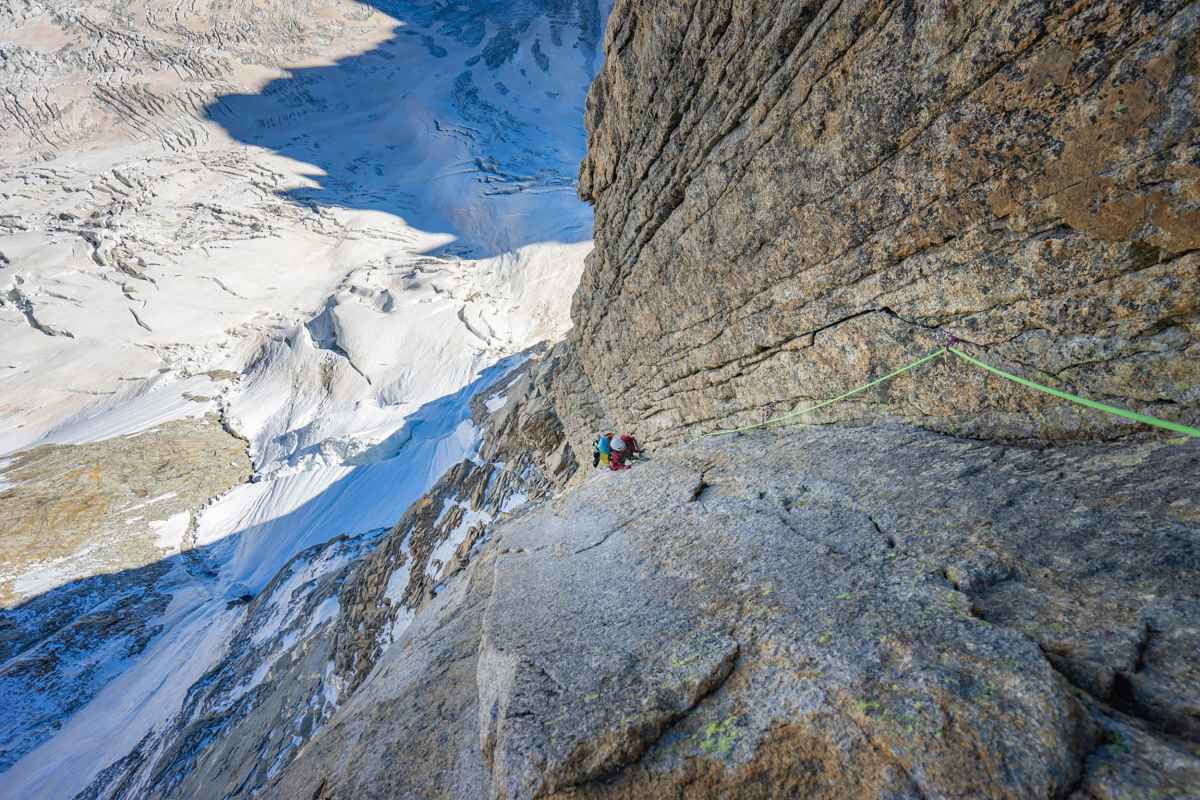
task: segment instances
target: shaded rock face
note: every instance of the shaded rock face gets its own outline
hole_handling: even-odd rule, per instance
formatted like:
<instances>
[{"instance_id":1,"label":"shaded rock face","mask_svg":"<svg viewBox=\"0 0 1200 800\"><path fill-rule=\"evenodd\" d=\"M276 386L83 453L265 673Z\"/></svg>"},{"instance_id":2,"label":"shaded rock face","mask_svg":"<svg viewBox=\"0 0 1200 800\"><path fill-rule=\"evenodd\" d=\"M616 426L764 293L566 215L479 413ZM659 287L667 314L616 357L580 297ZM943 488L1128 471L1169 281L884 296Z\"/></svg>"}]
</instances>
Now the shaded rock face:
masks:
<instances>
[{"instance_id":1,"label":"shaded rock face","mask_svg":"<svg viewBox=\"0 0 1200 800\"><path fill-rule=\"evenodd\" d=\"M462 461L439 479L433 488L409 508L378 546L353 573L341 598L346 611L338 620L336 651L336 667L351 692L359 687L385 651L402 634L408 622L442 589L450 578L464 570L489 534L494 521L528 502L543 499L570 479L578 467L553 406L548 390L558 368L557 356L533 359L472 400L472 418L482 429L482 441L477 458Z\"/></svg>"},{"instance_id":2,"label":"shaded rock face","mask_svg":"<svg viewBox=\"0 0 1200 800\"><path fill-rule=\"evenodd\" d=\"M76 445L46 445L19 453L0 466L0 698L0 771L50 737L118 675L120 663L137 657L162 630L162 619L181 576L206 569L192 550L195 518L206 502L249 478L250 464L245 441L229 433L215 415L173 421L135 435Z\"/></svg>"},{"instance_id":3,"label":"shaded rock face","mask_svg":"<svg viewBox=\"0 0 1200 800\"><path fill-rule=\"evenodd\" d=\"M989 797L1012 798L1185 797L1200 792L1200 677L1196 669L1200 534L1190 477L1200 465L1198 445L1079 446L1048 450L967 442L900 425L865 430L825 429L749 436L664 451L628 473L593 473L578 486L502 521L468 568L428 603L355 694L267 787L264 796L334 798L436 797L561 798Z\"/></svg>"},{"instance_id":4,"label":"shaded rock face","mask_svg":"<svg viewBox=\"0 0 1200 800\"><path fill-rule=\"evenodd\" d=\"M574 302L574 345L585 380L564 383L562 406L576 448L607 418L654 441L676 441L695 429L758 421L768 403L782 411L841 393L935 349L937 331L953 333L986 358L1069 390L1194 424L1200 417L1200 292L1200 173L1197 169L1197 47L1200 7L1191 2L973 3L790 2L620 0L613 10L606 41L606 63L588 98L589 151L581 169L581 195L596 206L595 246ZM1116 435L1129 424L1032 393L958 363L945 362L825 414L829 418L903 417L931 427L977 436L1062 438Z\"/></svg>"},{"instance_id":5,"label":"shaded rock face","mask_svg":"<svg viewBox=\"0 0 1200 800\"><path fill-rule=\"evenodd\" d=\"M0 771L4 771L62 728L69 715L92 700L116 675L112 664L136 657L162 632L161 617L171 602L172 564L163 561L138 570L89 578L39 596L12 610L0 610L0 749Z\"/></svg>"},{"instance_id":6,"label":"shaded rock face","mask_svg":"<svg viewBox=\"0 0 1200 800\"><path fill-rule=\"evenodd\" d=\"M345 708L339 719L374 718L385 706L375 704L380 693L403 691L403 704L422 705L456 695L461 687L474 688L474 674L468 670L460 680L443 673L449 653L471 641L477 650L482 612L466 614L460 604L480 602L479 578L463 574L476 558L484 558L495 522L545 498L574 475L577 465L554 410L548 388L558 368L558 356L531 351L525 363L474 397L470 409L481 436L479 452L453 467L390 528L337 538L297 553L256 597L232 600L222 613L233 618L228 648L219 662L191 686L179 712L96 778L79 797L94 800L254 796L275 782L293 760L305 757L307 743L335 719L334 711ZM424 768L464 755L442 753L441 717L417 716L404 747L409 754L421 752ZM438 667L434 675L395 665L397 657ZM480 781L484 771L477 746L467 754ZM406 779L375 776L379 790ZM415 684L405 683L410 670L421 679ZM474 731L474 713L462 717ZM464 790L461 797L481 796Z\"/></svg>"},{"instance_id":7,"label":"shaded rock face","mask_svg":"<svg viewBox=\"0 0 1200 800\"><path fill-rule=\"evenodd\" d=\"M243 616L232 630L224 658L190 687L182 706L160 731L149 733L132 751L103 771L78 797L82 800L114 800L121 798L249 796L277 774L307 738L332 715L346 687L332 664L333 628L339 613L339 591L359 561L379 540L383 529L356 536L342 536L299 552L255 598L242 608L228 607L224 614Z\"/></svg>"}]
</instances>

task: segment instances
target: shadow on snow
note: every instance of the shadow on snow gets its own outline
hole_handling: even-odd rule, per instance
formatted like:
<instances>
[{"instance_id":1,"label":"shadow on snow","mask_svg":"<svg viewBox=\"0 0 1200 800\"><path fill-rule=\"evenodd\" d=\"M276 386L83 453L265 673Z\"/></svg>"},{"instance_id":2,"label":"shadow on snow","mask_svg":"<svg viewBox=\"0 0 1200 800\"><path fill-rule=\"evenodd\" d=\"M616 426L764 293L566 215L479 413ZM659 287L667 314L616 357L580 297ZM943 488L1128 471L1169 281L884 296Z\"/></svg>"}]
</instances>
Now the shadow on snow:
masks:
<instances>
[{"instance_id":1,"label":"shadow on snow","mask_svg":"<svg viewBox=\"0 0 1200 800\"><path fill-rule=\"evenodd\" d=\"M431 401L412 413L397 432L354 460L351 470L287 513L249 525L221 539L142 567L75 580L0 612L0 787L9 768L68 724L71 716L99 695L109 683L120 679L132 661L155 656L155 645L191 621L209 618L258 594L292 558L314 546L348 535L357 536L391 526L445 471L462 460L462 448L452 442L453 435L469 418L469 399L491 386L528 357L526 352L500 360L459 392ZM151 685L127 687L132 694L144 688L147 702L162 702L154 695L167 677L156 672ZM97 742L120 737L122 720L114 718L112 732L90 731ZM167 611L173 597L180 593L192 598L182 613ZM245 484L232 490L269 489L271 482Z\"/></svg>"},{"instance_id":2,"label":"shadow on snow","mask_svg":"<svg viewBox=\"0 0 1200 800\"><path fill-rule=\"evenodd\" d=\"M313 166L310 186L288 189L282 195L300 205L386 212L427 233L445 234L450 243L437 254L467 258L491 257L537 242L581 242L591 238L591 210L575 197L575 175L584 150L583 110L586 91L600 62L600 42L610 0L487 0L466 4L411 0L367 0L360 13L383 13L396 22L390 38L368 51L326 66L297 68L253 94L222 95L203 111L234 139ZM308 548L346 534L360 534L393 524L462 454L452 443L467 399L514 366L518 356L496 364L463 390L427 404L409 417L399 431L356 459L350 470L284 515L245 526L217 541L136 569L77 580L42 594L0 614L0 785L14 764L72 722L72 717L108 688L131 691L124 708L165 702L159 691L171 674L142 675L131 665L187 649L189 627L262 590L289 560ZM113 716L106 730L91 730L77 749L124 750L127 720ZM37 768L71 769L67 761Z\"/></svg>"},{"instance_id":3,"label":"shadow on snow","mask_svg":"<svg viewBox=\"0 0 1200 800\"><path fill-rule=\"evenodd\" d=\"M421 230L456 237L440 254L474 258L489 257L540 241L577 242L590 239L591 211L575 195L575 178L585 147L583 112L586 91L597 69L607 0L494 0L464 4L410 0L365 0L359 14L383 13L397 22L391 37L367 52L341 59L331 66L297 68L253 94L226 94L206 107L204 114L238 140L313 165L315 186L287 190L283 195L302 205L385 211Z\"/></svg>"}]
</instances>

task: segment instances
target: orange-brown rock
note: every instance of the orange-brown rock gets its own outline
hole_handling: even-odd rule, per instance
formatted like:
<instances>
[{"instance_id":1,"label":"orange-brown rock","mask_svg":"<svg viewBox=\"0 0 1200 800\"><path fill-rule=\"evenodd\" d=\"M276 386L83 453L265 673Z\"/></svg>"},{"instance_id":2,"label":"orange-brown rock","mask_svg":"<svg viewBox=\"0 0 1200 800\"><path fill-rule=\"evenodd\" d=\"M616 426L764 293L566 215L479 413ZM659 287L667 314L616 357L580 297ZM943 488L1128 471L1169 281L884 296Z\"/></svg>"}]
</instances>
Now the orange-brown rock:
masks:
<instances>
[{"instance_id":1,"label":"orange-brown rock","mask_svg":"<svg viewBox=\"0 0 1200 800\"><path fill-rule=\"evenodd\" d=\"M984 358L1071 391L1179 421L1200 421L1200 150L1197 93L1200 9L1194 2L1050 2L886 3L875 0L756 2L618 0L609 25L604 69L591 90L587 112L589 151L581 170L581 194L596 206L595 247L575 300L573 345L583 379L562 385L560 406L577 450L600 423L636 429L650 442L676 441L701 430L760 420L766 406L782 412L839 394L935 349L939 332L954 334ZM843 420L898 416L939 429L979 436L1065 438L1116 436L1132 429L1124 420L1071 406L948 360L814 417Z\"/></svg>"}]
</instances>

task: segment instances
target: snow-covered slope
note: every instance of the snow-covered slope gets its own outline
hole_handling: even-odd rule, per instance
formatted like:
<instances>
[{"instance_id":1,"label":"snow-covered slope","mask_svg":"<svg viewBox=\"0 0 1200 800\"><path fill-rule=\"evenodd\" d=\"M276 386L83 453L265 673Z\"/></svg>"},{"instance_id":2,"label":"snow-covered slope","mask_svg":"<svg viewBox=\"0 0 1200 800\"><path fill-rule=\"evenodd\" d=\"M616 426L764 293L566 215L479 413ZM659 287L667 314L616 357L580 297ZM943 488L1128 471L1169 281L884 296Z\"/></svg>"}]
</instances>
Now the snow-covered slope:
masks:
<instances>
[{"instance_id":1,"label":"snow-covered slope","mask_svg":"<svg viewBox=\"0 0 1200 800\"><path fill-rule=\"evenodd\" d=\"M573 179L583 145L582 94L596 65L600 12L592 3L552 3L553 15L534 0L448 7L440 3L379 3L379 9L346 0L315 3L194 4L188 11L165 4L8 6L3 143L0 284L5 345L0 446L9 450L35 442L100 396L124 396L163 369L193 373L245 366L268 338L308 322L315 347L346 355L370 389L359 393L411 409L461 383L487 356L563 330L565 304L588 244L590 213L574 196ZM402 345L416 329L433 356L413 366ZM293 61L333 63L283 70ZM228 26L242 35L227 41Z\"/></svg>"},{"instance_id":2,"label":"snow-covered slope","mask_svg":"<svg viewBox=\"0 0 1200 800\"><path fill-rule=\"evenodd\" d=\"M343 535L363 544L477 446L469 399L521 361L519 353L566 330L569 301L590 244L590 211L574 197L574 176L583 148L582 110L609 5L593 0L517 0L477 3L248 0L190 3L45 0L0 8L0 429L0 457L47 443L80 445L129 436L153 437L169 421L215 415L227 430L247 440L255 478L185 515L149 521L166 560L100 578L92 573L122 567L87 546L55 562L54 577L1 616L4 632L18 631L1 664L0 795L70 798L178 711L191 685L224 656L244 615L240 598L260 592L295 555ZM111 626L79 627L118 601L141 618L134 645L115 647ZM23 491L0 469L0 513ZM5 574L42 569L35 552L29 562L4 564Z\"/></svg>"}]
</instances>

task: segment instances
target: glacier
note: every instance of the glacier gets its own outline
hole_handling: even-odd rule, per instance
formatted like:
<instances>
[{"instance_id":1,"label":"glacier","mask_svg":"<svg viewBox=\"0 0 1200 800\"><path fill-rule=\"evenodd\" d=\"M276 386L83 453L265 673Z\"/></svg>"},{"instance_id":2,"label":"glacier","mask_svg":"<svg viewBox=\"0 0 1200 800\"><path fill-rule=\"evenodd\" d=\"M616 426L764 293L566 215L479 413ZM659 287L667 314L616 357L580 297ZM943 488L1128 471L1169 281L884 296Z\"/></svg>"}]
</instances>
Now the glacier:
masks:
<instances>
[{"instance_id":1,"label":"glacier","mask_svg":"<svg viewBox=\"0 0 1200 800\"><path fill-rule=\"evenodd\" d=\"M173 421L211 417L246 443L253 477L184 516L147 505L128 516L157 534L162 561L104 575L97 552L84 549L53 565L32 564L3 625L26 632L29 643L0 664L0 795L16 797L73 797L163 728L205 673L247 640L241 598L280 588L272 583L288 565L307 564L310 585L365 549L447 470L479 447L469 411L471 399L520 364L533 344L561 337L569 325L569 303L590 246L591 211L575 196L575 173L584 149L583 103L601 58L600 40L611 3L588 0L518 0L465 4L336 0L175 5L154 0L115 7L49 0L1 8L4 101L0 132L0 459L44 445L78 445L147 435ZM80 616L119 601L145 619L135 645L102 640L67 651L55 631L36 632L57 591ZM328 623L337 605L328 592L301 624L283 612L253 634L280 653L297 628ZM65 672L50 682L30 679L29 663L53 647ZM14 490L0 465L0 491ZM249 680L271 669L266 655Z\"/></svg>"}]
</instances>

